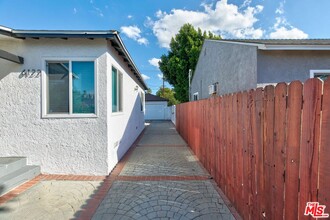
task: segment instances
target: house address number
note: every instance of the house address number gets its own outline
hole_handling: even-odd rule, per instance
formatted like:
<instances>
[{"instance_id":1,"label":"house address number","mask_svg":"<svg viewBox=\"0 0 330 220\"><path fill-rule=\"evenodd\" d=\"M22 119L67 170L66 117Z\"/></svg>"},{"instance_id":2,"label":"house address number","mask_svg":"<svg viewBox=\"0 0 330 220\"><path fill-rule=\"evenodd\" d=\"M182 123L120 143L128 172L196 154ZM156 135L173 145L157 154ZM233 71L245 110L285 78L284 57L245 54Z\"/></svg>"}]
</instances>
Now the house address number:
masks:
<instances>
[{"instance_id":1,"label":"house address number","mask_svg":"<svg viewBox=\"0 0 330 220\"><path fill-rule=\"evenodd\" d=\"M40 76L41 72L41 70L39 69L23 69L20 75L23 77L30 78L38 78Z\"/></svg>"}]
</instances>

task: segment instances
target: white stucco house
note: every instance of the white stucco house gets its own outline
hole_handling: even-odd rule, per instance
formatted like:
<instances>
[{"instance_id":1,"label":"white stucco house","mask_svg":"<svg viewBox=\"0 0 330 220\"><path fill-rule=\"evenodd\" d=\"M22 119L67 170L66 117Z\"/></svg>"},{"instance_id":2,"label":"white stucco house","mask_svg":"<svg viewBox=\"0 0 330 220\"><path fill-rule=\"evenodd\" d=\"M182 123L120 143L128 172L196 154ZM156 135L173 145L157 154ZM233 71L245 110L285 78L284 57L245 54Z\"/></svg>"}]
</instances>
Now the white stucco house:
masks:
<instances>
[{"instance_id":1,"label":"white stucco house","mask_svg":"<svg viewBox=\"0 0 330 220\"><path fill-rule=\"evenodd\" d=\"M16 30L0 26L0 157L26 157L28 164L41 166L41 173L58 174L105 175L110 172L140 134L144 128L144 91L148 89L137 68L125 47L117 31L52 31Z\"/></svg>"}]
</instances>

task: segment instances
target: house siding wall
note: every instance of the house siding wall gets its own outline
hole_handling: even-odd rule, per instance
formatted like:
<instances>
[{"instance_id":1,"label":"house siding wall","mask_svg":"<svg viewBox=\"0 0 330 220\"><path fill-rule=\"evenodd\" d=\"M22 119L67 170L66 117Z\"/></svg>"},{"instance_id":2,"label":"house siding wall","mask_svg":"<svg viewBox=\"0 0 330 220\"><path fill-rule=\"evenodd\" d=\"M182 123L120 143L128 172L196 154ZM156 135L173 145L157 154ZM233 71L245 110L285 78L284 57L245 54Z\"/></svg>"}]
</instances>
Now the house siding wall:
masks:
<instances>
[{"instance_id":1,"label":"house siding wall","mask_svg":"<svg viewBox=\"0 0 330 220\"><path fill-rule=\"evenodd\" d=\"M113 159L115 153L107 148L114 138L122 135L122 127L131 127L126 122L122 122L122 118L129 118L130 111L124 112L124 116L115 123L110 119L111 104L109 96L111 100L111 66L111 58L118 55L113 53L109 54L106 40L102 39L89 40L85 39L44 39L36 40L32 39L20 40L9 38L0 38L0 48L17 55L24 57L24 65L18 65L4 60L0 60L0 113L0 156L26 156L29 164L40 165L42 173L65 174L107 175L118 160ZM41 105L41 78L29 78L21 77L20 72L24 69L40 69L45 72L44 57L69 57L94 57L97 61L97 98L98 118L56 118L48 119L42 118ZM138 135L139 131L132 132L132 139ZM132 142L131 139L125 142L125 146ZM132 116L137 117L142 121L144 116ZM124 74L124 84L126 85L126 74ZM131 102L125 101L129 106Z\"/></svg>"},{"instance_id":2,"label":"house siding wall","mask_svg":"<svg viewBox=\"0 0 330 220\"><path fill-rule=\"evenodd\" d=\"M108 117L107 119L108 123L108 160L109 168L108 172L110 172L134 142L144 128L144 111L141 111L141 100L139 94L144 92L141 85L139 83L131 73L123 59L123 58L116 56L117 53L109 43L108 48L108 61L107 65L109 66L108 71L108 83L107 87L108 99L107 103L108 103L107 111ZM113 66L118 69L123 75L123 111L118 113L112 113L112 90L111 67ZM138 86L138 90L135 90L136 86Z\"/></svg>"},{"instance_id":3,"label":"house siding wall","mask_svg":"<svg viewBox=\"0 0 330 220\"><path fill-rule=\"evenodd\" d=\"M266 51L258 50L258 83L271 83L286 82L290 82L294 80L299 80L303 82L310 77L310 70L315 69L330 69L330 51Z\"/></svg>"},{"instance_id":4,"label":"house siding wall","mask_svg":"<svg viewBox=\"0 0 330 220\"><path fill-rule=\"evenodd\" d=\"M193 98L193 94L198 91L199 95L199 99L209 98L208 90L208 86L214 83L218 82L219 88L217 94L220 95L248 89L255 87L257 83L257 48L253 46L225 43L209 40L205 40L198 62L191 85L191 101Z\"/></svg>"}]
</instances>

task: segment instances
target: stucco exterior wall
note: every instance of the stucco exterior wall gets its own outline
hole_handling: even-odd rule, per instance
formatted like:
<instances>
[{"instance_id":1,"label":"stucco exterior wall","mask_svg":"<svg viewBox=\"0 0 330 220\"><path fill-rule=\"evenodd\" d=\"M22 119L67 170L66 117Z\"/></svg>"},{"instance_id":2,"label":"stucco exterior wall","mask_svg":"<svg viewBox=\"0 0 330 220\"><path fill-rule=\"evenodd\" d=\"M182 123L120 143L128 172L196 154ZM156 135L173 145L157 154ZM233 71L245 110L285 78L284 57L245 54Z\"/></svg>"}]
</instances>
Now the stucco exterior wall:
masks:
<instances>
[{"instance_id":1,"label":"stucco exterior wall","mask_svg":"<svg viewBox=\"0 0 330 220\"><path fill-rule=\"evenodd\" d=\"M107 86L108 100L108 105L107 109L108 119L107 117L108 125L108 156L109 172L110 172L144 129L144 111L141 111L141 100L139 94L144 92L139 83L133 76L125 63L121 57L116 56L117 53L109 43L108 48L108 74L109 82ZM112 92L111 66L113 66L123 74L123 111L118 113L112 113L112 95L110 95ZM138 89L136 90L137 85Z\"/></svg>"},{"instance_id":2,"label":"stucco exterior wall","mask_svg":"<svg viewBox=\"0 0 330 220\"><path fill-rule=\"evenodd\" d=\"M257 48L253 46L240 45L236 44L224 43L217 41L209 40L205 40L196 68L191 85L191 100L193 100L193 94L197 92L199 93L199 99L209 98L208 90L208 86L214 83L218 82L219 88L217 94L220 95L248 89L256 87L257 81Z\"/></svg>"},{"instance_id":3,"label":"stucco exterior wall","mask_svg":"<svg viewBox=\"0 0 330 220\"><path fill-rule=\"evenodd\" d=\"M294 80L299 80L303 82L310 77L310 70L325 69L330 69L330 51L268 51L258 50L258 83L271 83L286 82L290 82Z\"/></svg>"},{"instance_id":4,"label":"stucco exterior wall","mask_svg":"<svg viewBox=\"0 0 330 220\"><path fill-rule=\"evenodd\" d=\"M111 109L111 66L114 55L118 60L119 55L109 51L106 40L102 39L89 40L85 39L42 39L38 40L32 39L20 40L9 38L0 38L0 48L25 58L23 66L0 59L0 156L26 156L29 164L40 165L42 173L67 174L105 175L112 169L118 160L113 159L118 151L109 151L109 146L128 129L131 134L129 140L122 141L124 146L128 146L143 128L143 113L132 116L139 124L138 129L132 130L134 123L130 124L124 119L128 118L133 105L131 101L134 95L125 95L124 108L128 110L121 116L115 117L109 113ZM85 57L97 59L97 104L98 114L96 118L54 118L48 119L42 118L41 105L41 77L27 78L20 76L22 69L40 69L45 72L44 58L60 58ZM124 70L124 86L132 84L126 72Z\"/></svg>"}]
</instances>

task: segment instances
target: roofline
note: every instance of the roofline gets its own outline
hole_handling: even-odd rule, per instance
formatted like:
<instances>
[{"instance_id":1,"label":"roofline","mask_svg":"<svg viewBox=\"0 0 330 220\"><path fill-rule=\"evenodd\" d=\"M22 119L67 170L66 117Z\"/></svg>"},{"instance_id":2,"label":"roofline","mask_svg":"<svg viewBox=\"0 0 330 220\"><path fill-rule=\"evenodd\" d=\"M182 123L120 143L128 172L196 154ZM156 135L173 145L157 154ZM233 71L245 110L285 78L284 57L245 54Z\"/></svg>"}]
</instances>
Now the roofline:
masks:
<instances>
[{"instance_id":1,"label":"roofline","mask_svg":"<svg viewBox=\"0 0 330 220\"><path fill-rule=\"evenodd\" d=\"M145 90L149 89L148 88L144 81L142 76L140 72L133 61L133 60L130 55L123 42L119 35L118 31L115 35L117 40L119 41L119 45L121 46L124 51L124 52L127 56L127 57L131 63L132 65L132 66L138 75L141 80L142 81L140 81L142 85L143 85Z\"/></svg>"},{"instance_id":2,"label":"roofline","mask_svg":"<svg viewBox=\"0 0 330 220\"><path fill-rule=\"evenodd\" d=\"M93 35L103 37L106 35L114 35L119 33L115 30L94 30L90 31L84 30L26 30L12 29L4 26L0 26L0 34L2 34L16 38L33 37L57 37L60 35L67 35L67 37L72 37L77 36L81 37L86 36L90 37L90 35Z\"/></svg>"},{"instance_id":3,"label":"roofline","mask_svg":"<svg viewBox=\"0 0 330 220\"><path fill-rule=\"evenodd\" d=\"M260 50L330 50L330 44L328 45L284 45L277 45L271 44L257 43L243 42L232 40L216 40L206 39L207 41L218 42L224 43L241 45L254 46L258 48Z\"/></svg>"},{"instance_id":4,"label":"roofline","mask_svg":"<svg viewBox=\"0 0 330 220\"><path fill-rule=\"evenodd\" d=\"M142 77L140 72L136 66L119 35L119 32L115 30L101 31L96 31L74 30L17 30L2 26L0 26L0 34L19 39L32 38L38 39L41 38L61 38L65 39L70 38L88 38L86 39L103 38L110 41L114 40L117 43L119 47L115 48L118 52L122 52L122 53L129 63L132 68L131 70L141 84L144 90L147 90L148 88Z\"/></svg>"}]
</instances>

